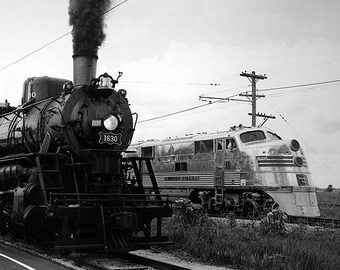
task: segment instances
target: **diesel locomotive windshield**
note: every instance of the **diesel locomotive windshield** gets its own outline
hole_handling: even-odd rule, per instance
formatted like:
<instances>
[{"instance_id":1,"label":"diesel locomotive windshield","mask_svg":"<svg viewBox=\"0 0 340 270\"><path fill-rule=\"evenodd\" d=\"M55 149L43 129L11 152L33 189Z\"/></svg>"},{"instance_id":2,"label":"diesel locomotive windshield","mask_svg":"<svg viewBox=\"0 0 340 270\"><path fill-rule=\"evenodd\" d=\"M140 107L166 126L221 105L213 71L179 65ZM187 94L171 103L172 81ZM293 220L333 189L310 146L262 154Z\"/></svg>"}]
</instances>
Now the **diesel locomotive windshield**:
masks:
<instances>
[{"instance_id":1,"label":"diesel locomotive windshield","mask_svg":"<svg viewBox=\"0 0 340 270\"><path fill-rule=\"evenodd\" d=\"M263 131L259 130L257 131L251 131L243 133L240 136L241 141L244 143L248 143L248 142L264 140L266 139L266 137Z\"/></svg>"},{"instance_id":2,"label":"diesel locomotive windshield","mask_svg":"<svg viewBox=\"0 0 340 270\"><path fill-rule=\"evenodd\" d=\"M260 130L256 130L258 131L251 131L243 133L240 136L240 138L243 143L247 143L249 142L265 140L266 138L272 140L283 140L277 134L268 131L266 134L262 131Z\"/></svg>"}]
</instances>

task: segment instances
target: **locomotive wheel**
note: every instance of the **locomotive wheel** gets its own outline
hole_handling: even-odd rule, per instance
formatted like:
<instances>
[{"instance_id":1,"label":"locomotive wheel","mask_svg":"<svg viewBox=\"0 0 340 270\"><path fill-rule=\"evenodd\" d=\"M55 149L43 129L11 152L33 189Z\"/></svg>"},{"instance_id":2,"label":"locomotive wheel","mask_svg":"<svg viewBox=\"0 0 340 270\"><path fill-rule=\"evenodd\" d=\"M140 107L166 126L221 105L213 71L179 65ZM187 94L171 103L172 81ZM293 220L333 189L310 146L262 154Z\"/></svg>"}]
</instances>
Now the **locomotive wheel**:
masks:
<instances>
[{"instance_id":1,"label":"locomotive wheel","mask_svg":"<svg viewBox=\"0 0 340 270\"><path fill-rule=\"evenodd\" d=\"M6 222L6 229L5 233L12 241L16 241L19 237L19 232L12 226L10 221L8 219Z\"/></svg>"},{"instance_id":2,"label":"locomotive wheel","mask_svg":"<svg viewBox=\"0 0 340 270\"><path fill-rule=\"evenodd\" d=\"M0 216L0 234L9 236L10 239L14 240L17 238L17 234L18 234L14 227L11 224L11 220L9 215L5 214L4 213L3 209L1 209Z\"/></svg>"},{"instance_id":3,"label":"locomotive wheel","mask_svg":"<svg viewBox=\"0 0 340 270\"><path fill-rule=\"evenodd\" d=\"M6 228L6 224L5 215L3 214L3 210L1 207L0 212L0 234L3 235L5 234Z\"/></svg>"}]
</instances>

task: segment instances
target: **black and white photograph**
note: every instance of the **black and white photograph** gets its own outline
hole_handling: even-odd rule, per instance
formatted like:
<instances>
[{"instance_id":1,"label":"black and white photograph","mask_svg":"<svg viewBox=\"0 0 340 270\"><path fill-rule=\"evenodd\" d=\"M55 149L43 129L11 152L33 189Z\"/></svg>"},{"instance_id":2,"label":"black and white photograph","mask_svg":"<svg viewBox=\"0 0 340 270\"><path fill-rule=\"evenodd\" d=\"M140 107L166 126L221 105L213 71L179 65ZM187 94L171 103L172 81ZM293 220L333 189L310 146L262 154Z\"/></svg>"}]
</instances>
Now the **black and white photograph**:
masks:
<instances>
[{"instance_id":1,"label":"black and white photograph","mask_svg":"<svg viewBox=\"0 0 340 270\"><path fill-rule=\"evenodd\" d=\"M240 270L244 269L321 270L340 270L340 123L339 111L340 87L340 2L335 0L318 1L314 0L239 0L1 0L0 19L0 218L0 269L150 269Z\"/></svg>"}]
</instances>

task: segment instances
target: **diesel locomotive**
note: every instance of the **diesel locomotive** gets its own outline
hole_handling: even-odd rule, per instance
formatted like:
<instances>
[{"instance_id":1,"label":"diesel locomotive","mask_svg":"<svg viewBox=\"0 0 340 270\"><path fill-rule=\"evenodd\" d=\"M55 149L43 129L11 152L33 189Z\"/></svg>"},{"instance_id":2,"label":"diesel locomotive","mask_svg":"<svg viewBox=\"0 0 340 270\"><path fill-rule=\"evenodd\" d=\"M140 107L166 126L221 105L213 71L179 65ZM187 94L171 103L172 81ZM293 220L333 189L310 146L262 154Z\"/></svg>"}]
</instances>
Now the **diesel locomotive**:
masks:
<instances>
[{"instance_id":1,"label":"diesel locomotive","mask_svg":"<svg viewBox=\"0 0 340 270\"><path fill-rule=\"evenodd\" d=\"M281 209L291 216L316 217L320 215L316 195L307 161L303 150L296 139L284 140L273 131L264 127L254 127L248 128L241 125L232 127L229 131L210 134L205 133L163 140L152 140L131 144L129 149L134 150L136 155L144 157L152 157L155 174L159 188L178 198L189 198L192 202L200 204L212 213L231 213L239 215L259 215L267 213L275 202L279 204ZM150 181L145 181L145 185L150 187ZM134 177L132 172L129 177Z\"/></svg>"},{"instance_id":2,"label":"diesel locomotive","mask_svg":"<svg viewBox=\"0 0 340 270\"><path fill-rule=\"evenodd\" d=\"M134 169L139 170L138 164L150 164L150 159L136 158L128 159L122 158L122 154L130 144L136 124L137 114L131 112L125 90L114 90L121 72L116 80L106 73L95 78L97 57L85 55L74 55L74 82L64 79L45 77L34 77L25 81L23 89L22 104L17 107L11 107L7 102L2 104L0 113L0 233L14 238L18 237L48 245L60 250L102 249L110 252L136 249L156 244L168 244L168 240L161 232L162 218L171 216L172 211L168 201L159 195L152 201L146 196L140 179L133 183L127 182L125 174L131 164L135 164ZM157 183L153 182L156 191Z\"/></svg>"}]
</instances>

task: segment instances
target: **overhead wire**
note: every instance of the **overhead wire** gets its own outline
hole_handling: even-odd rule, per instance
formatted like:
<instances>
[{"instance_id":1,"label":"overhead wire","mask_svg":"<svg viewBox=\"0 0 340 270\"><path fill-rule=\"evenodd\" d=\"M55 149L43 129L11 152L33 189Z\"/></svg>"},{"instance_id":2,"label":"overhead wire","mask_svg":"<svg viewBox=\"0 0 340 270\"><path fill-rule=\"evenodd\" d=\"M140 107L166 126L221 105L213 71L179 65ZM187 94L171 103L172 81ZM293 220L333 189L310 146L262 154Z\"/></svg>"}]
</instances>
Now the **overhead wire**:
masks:
<instances>
[{"instance_id":1,"label":"overhead wire","mask_svg":"<svg viewBox=\"0 0 340 270\"><path fill-rule=\"evenodd\" d=\"M0 72L19 62L32 55L45 48L59 40L63 38L73 32L71 31L68 32L62 35L50 42L37 49L26 55L11 63L7 65L0 69Z\"/></svg>"},{"instance_id":2,"label":"overhead wire","mask_svg":"<svg viewBox=\"0 0 340 270\"><path fill-rule=\"evenodd\" d=\"M332 87L329 85L320 85L322 86L317 86L305 88L296 90L293 92L294 94L299 93L310 92L320 90L321 88L325 88ZM266 97L279 97L288 94L292 94L292 91L288 90L286 90L286 91L270 93L267 94Z\"/></svg>"},{"instance_id":3,"label":"overhead wire","mask_svg":"<svg viewBox=\"0 0 340 270\"><path fill-rule=\"evenodd\" d=\"M219 102L227 98L223 98L212 101L208 103L192 107L178 111L159 116L144 120L139 121L139 123L143 123L152 121L179 114L194 110L214 104ZM72 33L72 31L68 31L68 32L60 36L44 45L9 64L1 68L0 72L12 66L49 46L63 38ZM340 80L334 80L330 81L327 81L296 85L263 89L257 90L258 92L273 91L296 88L301 87L313 86L325 84L336 83L340 83ZM102 16L113 10L129 0L124 0L101 14L97 16ZM223 85L220 83L184 83L190 85L203 85L218 86ZM150 82L124 82L127 83L137 83L154 84L158 83L159 84L180 84L178 83L172 83ZM292 130L298 134L296 131L284 117L279 113L280 117L290 126ZM306 141L303 141L307 144L313 153L317 156L316 154ZM325 163L324 165L335 175L333 171ZM234 95L228 98L231 98L238 95ZM303 90L306 91L306 89Z\"/></svg>"},{"instance_id":4,"label":"overhead wire","mask_svg":"<svg viewBox=\"0 0 340 270\"><path fill-rule=\"evenodd\" d=\"M237 96L239 95L234 95L227 98L221 98L202 105L192 107L171 113L139 121L139 123L143 123L152 121L157 120L179 114L194 110L214 104L233 97ZM310 150L322 163L336 179L339 179L335 173L327 164L313 149L307 142L296 130L280 112L278 112L276 108L267 100L266 100L274 109L279 115L284 122L297 134L308 147ZM279 87L267 89L265 90L278 90L294 88L310 86L324 85L323 87L325 87L325 85L323 84L336 83L340 82L340 80L331 80L333 81L328 81L312 83L298 85ZM316 88L312 87L314 88L304 89L301 91L305 91L313 89L313 90ZM290 92L285 92L288 93L292 93Z\"/></svg>"},{"instance_id":5,"label":"overhead wire","mask_svg":"<svg viewBox=\"0 0 340 270\"><path fill-rule=\"evenodd\" d=\"M139 121L139 123L143 123L152 121L178 114L185 113L185 112L197 109L213 104L220 102L224 100L229 99L233 97L238 96L238 93L237 95L233 95L229 97L225 98L218 98L214 101L210 102L206 104L196 106L185 109L178 111L147 119ZM317 82L313 83L303 84L296 85L271 88L261 90L257 90L258 92L263 91L267 91L278 90L296 88L300 87L313 86L325 84L334 83L340 83L340 80L333 80L329 81ZM307 89L303 89L304 91Z\"/></svg>"},{"instance_id":6,"label":"overhead wire","mask_svg":"<svg viewBox=\"0 0 340 270\"><path fill-rule=\"evenodd\" d=\"M121 83L141 84L155 84L172 85L186 85L203 86L220 86L224 84L220 83L201 83L183 82L165 82L147 81L121 81Z\"/></svg>"},{"instance_id":7,"label":"overhead wire","mask_svg":"<svg viewBox=\"0 0 340 270\"><path fill-rule=\"evenodd\" d=\"M51 41L35 50L9 64L5 66L0 69L0 72L21 61L34 54L47 47L61 39L65 37L73 32L73 30L71 30L64 34ZM104 12L98 15L97 17L100 17L104 15L118 7L128 1L129 0L123 0L123 1L114 6L110 8Z\"/></svg>"},{"instance_id":8,"label":"overhead wire","mask_svg":"<svg viewBox=\"0 0 340 270\"><path fill-rule=\"evenodd\" d=\"M340 79L336 80L335 80L319 82L304 84L288 86L272 88L263 89L259 90L256 90L259 92L270 91L286 89L302 87L317 85L333 83L340 83Z\"/></svg>"},{"instance_id":9,"label":"overhead wire","mask_svg":"<svg viewBox=\"0 0 340 270\"><path fill-rule=\"evenodd\" d=\"M211 105L215 103L217 103L226 98L223 98L204 104L192 107L178 111L170 113L155 117L139 121L139 123L143 123L152 121L160 119L171 116L175 115L189 111L197 109ZM230 98L237 96L238 95L234 95L229 97Z\"/></svg>"},{"instance_id":10,"label":"overhead wire","mask_svg":"<svg viewBox=\"0 0 340 270\"><path fill-rule=\"evenodd\" d=\"M205 104L196 106L160 116L140 121L138 123L142 123L160 119L174 115L201 108L221 101L228 98L222 98L215 101ZM28 54L0 69L0 72L21 61L43 49L47 47L68 35L73 31L69 31L44 45ZM319 82L306 84L288 86L272 88L257 90L259 92L270 91L302 87L332 83L340 83L340 80L334 80L330 81ZM115 5L104 12L98 15L98 17L102 16L108 13L128 1L129 0L124 0L116 5ZM203 85L218 86L223 85L220 83L184 83L190 85ZM126 81L125 83L133 83L166 84L177 84L179 83L145 82L130 82ZM233 97L238 95L234 95L229 98ZM220 92L225 92L224 90Z\"/></svg>"},{"instance_id":11,"label":"overhead wire","mask_svg":"<svg viewBox=\"0 0 340 270\"><path fill-rule=\"evenodd\" d=\"M285 123L297 134L308 147L311 151L322 163L330 172L336 179L340 180L340 179L335 173L327 164L327 163L323 161L323 160L313 149L307 142L296 130L287 120L273 105L266 99L267 103L274 109Z\"/></svg>"}]
</instances>

